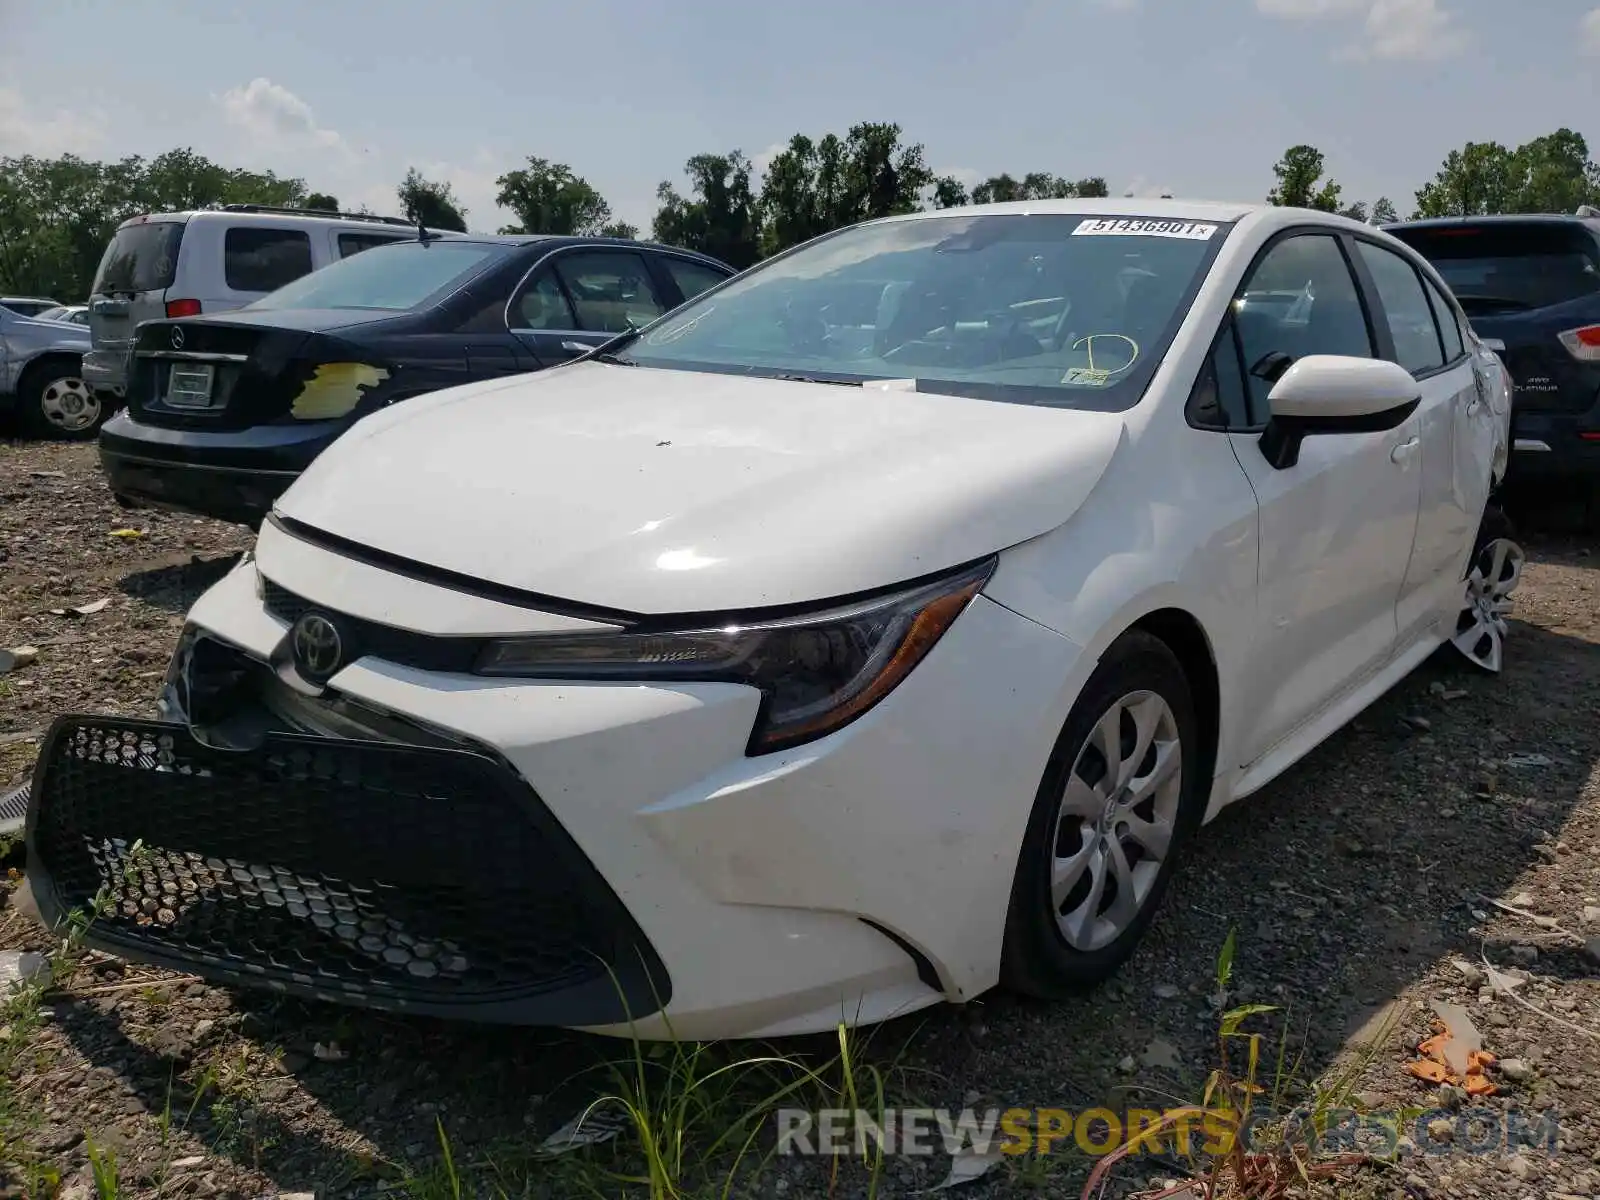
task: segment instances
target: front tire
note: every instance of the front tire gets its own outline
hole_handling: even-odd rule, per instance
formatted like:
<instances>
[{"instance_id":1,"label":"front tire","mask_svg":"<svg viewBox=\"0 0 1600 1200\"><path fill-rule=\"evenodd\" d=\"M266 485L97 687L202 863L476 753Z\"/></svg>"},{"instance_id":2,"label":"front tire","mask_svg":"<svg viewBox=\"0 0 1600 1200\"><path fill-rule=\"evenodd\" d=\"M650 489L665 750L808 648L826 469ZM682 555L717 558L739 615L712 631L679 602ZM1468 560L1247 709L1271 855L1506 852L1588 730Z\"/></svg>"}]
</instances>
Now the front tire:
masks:
<instances>
[{"instance_id":1,"label":"front tire","mask_svg":"<svg viewBox=\"0 0 1600 1200\"><path fill-rule=\"evenodd\" d=\"M19 418L23 431L31 437L78 441L92 440L110 413L110 407L84 382L80 365L68 359L56 359L43 362L28 368L18 389Z\"/></svg>"},{"instance_id":2,"label":"front tire","mask_svg":"<svg viewBox=\"0 0 1600 1200\"><path fill-rule=\"evenodd\" d=\"M1008 913L1001 978L1013 990L1044 999L1057 999L1105 980L1128 958L1155 916L1179 852L1198 826L1203 809L1200 735L1190 687L1178 659L1163 641L1140 631L1130 631L1108 649L1075 704L1047 764L1026 833Z\"/></svg>"}]
</instances>

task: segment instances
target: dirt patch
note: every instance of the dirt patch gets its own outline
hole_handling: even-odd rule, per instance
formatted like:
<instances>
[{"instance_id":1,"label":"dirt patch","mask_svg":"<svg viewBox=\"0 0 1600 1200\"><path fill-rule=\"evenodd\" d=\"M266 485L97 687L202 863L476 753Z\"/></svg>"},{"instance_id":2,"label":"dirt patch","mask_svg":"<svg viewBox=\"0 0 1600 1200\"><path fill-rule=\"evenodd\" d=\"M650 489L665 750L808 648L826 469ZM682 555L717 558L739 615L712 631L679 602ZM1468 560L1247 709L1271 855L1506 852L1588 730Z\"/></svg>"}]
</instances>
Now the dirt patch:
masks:
<instances>
[{"instance_id":1,"label":"dirt patch","mask_svg":"<svg viewBox=\"0 0 1600 1200\"><path fill-rule=\"evenodd\" d=\"M1298 1085L1342 1078L1368 1109L1404 1113L1407 1138L1444 1119L1452 1140L1324 1185L1327 1195L1400 1197L1592 1195L1600 1186L1600 943L1600 860L1600 558L1575 541L1534 539L1503 676L1491 678L1439 656L1262 794L1232 809L1199 837L1141 953L1113 983L1076 1002L1045 1006L994 994L962 1012L941 1009L872 1032L866 1050L901 1099L936 1106L1126 1107L1197 1098L1216 1059L1211 993L1216 955L1231 928L1238 937L1231 1001L1275 1005L1257 1020L1275 1054L1281 1032ZM468 1194L585 1195L566 1167L532 1163L528 1151L610 1083L604 1064L628 1063L626 1046L564 1033L473 1028L220 991L187 978L90 955L48 997L36 1026L1 1029L0 1153L20 1188L22 1162L48 1166L69 1187L88 1187L90 1146L115 1154L123 1195L257 1196L300 1189L324 1196L441 1195L441 1126ZM65 711L147 714L186 607L251 541L245 530L158 513L121 511L104 492L90 447L0 447L0 646L36 645L38 659L0 678L1 787L23 779L36 749L25 737ZM1501 1065L1489 1071L1501 1094L1465 1106L1470 1115L1499 1114L1499 1147L1480 1131L1469 1147L1453 1103L1405 1071L1440 999L1463 1005ZM1087 1163L1068 1155L1004 1162L956 1196L1077 1196ZM748 1173L732 1195L867 1195L860 1180L834 1185L825 1164L780 1158ZM904 1196L943 1177L946 1159L891 1159L876 1194ZM0 949L49 949L36 928L0 906ZM1508 1153L1506 1127L1556 1131L1553 1142ZM1118 1173L1127 1187L1174 1174L1157 1160ZM783 1044L786 1054L827 1054L828 1038ZM649 1194L648 1189L594 1176L605 1194ZM1497 991L1484 962L1505 973Z\"/></svg>"}]
</instances>

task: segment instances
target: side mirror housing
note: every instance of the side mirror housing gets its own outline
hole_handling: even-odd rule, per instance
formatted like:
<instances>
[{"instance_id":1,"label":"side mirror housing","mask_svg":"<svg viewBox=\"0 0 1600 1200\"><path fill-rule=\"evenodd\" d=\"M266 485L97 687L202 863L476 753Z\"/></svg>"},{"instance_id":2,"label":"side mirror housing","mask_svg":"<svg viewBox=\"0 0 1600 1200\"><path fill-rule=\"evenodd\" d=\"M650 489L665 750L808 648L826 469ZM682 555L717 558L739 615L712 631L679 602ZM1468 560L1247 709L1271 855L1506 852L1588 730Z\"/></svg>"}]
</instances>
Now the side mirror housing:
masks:
<instances>
[{"instance_id":1,"label":"side mirror housing","mask_svg":"<svg viewBox=\"0 0 1600 1200\"><path fill-rule=\"evenodd\" d=\"M1259 443L1264 456L1275 469L1289 469L1297 463L1301 443L1306 436L1381 432L1399 427L1414 413L1420 402L1420 388L1409 372L1395 363L1377 359L1328 355L1309 355L1295 361L1278 379L1268 397L1271 415Z\"/></svg>"}]
</instances>

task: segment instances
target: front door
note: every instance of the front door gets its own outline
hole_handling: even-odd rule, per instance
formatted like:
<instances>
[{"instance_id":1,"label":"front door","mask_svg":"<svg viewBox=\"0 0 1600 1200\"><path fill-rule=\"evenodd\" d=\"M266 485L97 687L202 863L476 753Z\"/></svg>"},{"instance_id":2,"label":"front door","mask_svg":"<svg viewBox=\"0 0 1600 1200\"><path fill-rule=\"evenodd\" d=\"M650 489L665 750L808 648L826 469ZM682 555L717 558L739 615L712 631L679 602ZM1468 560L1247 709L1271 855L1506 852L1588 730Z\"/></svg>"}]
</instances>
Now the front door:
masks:
<instances>
[{"instance_id":1,"label":"front door","mask_svg":"<svg viewBox=\"0 0 1600 1200\"><path fill-rule=\"evenodd\" d=\"M1258 434L1233 435L1235 453L1255 492L1259 511L1259 565L1256 633L1243 701L1240 735L1241 766L1252 764L1384 666L1396 649L1396 604L1407 570L1418 517L1421 471L1419 425L1415 416L1394 431L1307 436L1294 466L1279 471L1261 453ZM1253 267L1233 308L1234 343L1254 425L1266 425L1269 393L1288 361L1312 354L1376 357L1376 342L1341 240L1325 233L1292 233L1274 242Z\"/></svg>"},{"instance_id":2,"label":"front door","mask_svg":"<svg viewBox=\"0 0 1600 1200\"><path fill-rule=\"evenodd\" d=\"M641 327L672 307L663 300L642 255L632 250L585 247L557 252L533 274L513 298L509 311L514 333L546 367L568 362L632 327Z\"/></svg>"}]
</instances>

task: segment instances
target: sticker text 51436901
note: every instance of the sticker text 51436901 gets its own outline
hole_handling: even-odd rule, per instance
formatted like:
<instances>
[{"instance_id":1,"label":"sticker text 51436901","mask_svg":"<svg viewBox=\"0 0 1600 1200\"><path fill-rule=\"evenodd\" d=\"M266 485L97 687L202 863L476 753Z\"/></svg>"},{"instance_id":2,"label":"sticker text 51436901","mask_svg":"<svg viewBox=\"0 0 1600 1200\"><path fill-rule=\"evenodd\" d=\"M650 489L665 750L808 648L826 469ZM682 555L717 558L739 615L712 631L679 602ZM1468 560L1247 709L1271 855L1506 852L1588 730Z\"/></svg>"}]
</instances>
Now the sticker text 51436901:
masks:
<instances>
[{"instance_id":1,"label":"sticker text 51436901","mask_svg":"<svg viewBox=\"0 0 1600 1200\"><path fill-rule=\"evenodd\" d=\"M1210 223L1142 218L1091 218L1083 221L1073 231L1073 236L1137 236L1173 238L1187 240L1208 240L1217 232L1218 226Z\"/></svg>"}]
</instances>

